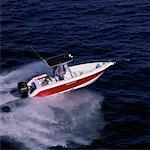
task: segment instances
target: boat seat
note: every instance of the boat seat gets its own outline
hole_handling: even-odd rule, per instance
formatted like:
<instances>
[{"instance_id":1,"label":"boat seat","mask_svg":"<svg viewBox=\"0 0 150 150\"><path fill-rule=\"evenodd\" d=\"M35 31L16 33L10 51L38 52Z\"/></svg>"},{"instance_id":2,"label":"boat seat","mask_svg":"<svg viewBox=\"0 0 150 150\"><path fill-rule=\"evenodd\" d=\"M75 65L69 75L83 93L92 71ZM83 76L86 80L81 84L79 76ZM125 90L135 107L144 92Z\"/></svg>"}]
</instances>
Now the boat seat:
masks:
<instances>
[{"instance_id":1,"label":"boat seat","mask_svg":"<svg viewBox=\"0 0 150 150\"><path fill-rule=\"evenodd\" d=\"M83 71L81 71L80 74L81 76L83 73Z\"/></svg>"},{"instance_id":2,"label":"boat seat","mask_svg":"<svg viewBox=\"0 0 150 150\"><path fill-rule=\"evenodd\" d=\"M73 72L73 77L77 77L78 76L77 72Z\"/></svg>"},{"instance_id":3,"label":"boat seat","mask_svg":"<svg viewBox=\"0 0 150 150\"><path fill-rule=\"evenodd\" d=\"M96 68L100 68L100 64L98 64L97 63Z\"/></svg>"}]
</instances>

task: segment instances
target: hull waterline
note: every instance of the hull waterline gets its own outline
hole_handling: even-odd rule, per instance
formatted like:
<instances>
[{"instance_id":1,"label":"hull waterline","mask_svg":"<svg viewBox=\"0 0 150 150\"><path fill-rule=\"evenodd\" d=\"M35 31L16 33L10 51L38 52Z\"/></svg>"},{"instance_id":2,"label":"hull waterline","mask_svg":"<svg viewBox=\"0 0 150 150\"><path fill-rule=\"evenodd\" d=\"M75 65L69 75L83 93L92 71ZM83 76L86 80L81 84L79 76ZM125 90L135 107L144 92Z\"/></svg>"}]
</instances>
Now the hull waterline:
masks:
<instances>
[{"instance_id":1,"label":"hull waterline","mask_svg":"<svg viewBox=\"0 0 150 150\"><path fill-rule=\"evenodd\" d=\"M69 71L65 73L64 78L63 80L56 80L56 78L47 74L43 74L38 76L33 77L26 85L25 87L27 86L29 90L28 95L30 97L42 97L60 93L62 93L78 89L86 86L94 82L102 75L105 70L111 66L115 64L115 62L95 62L93 63L89 63L72 66L67 70ZM20 84L23 86L23 83ZM44 79L48 78L47 79L47 80Z\"/></svg>"},{"instance_id":2,"label":"hull waterline","mask_svg":"<svg viewBox=\"0 0 150 150\"><path fill-rule=\"evenodd\" d=\"M97 73L96 73L90 76L83 78L82 78L78 80L73 81L59 86L48 89L40 92L36 95L34 96L38 97L41 97L51 95L58 93L64 93L64 92L73 90L81 88L86 86L92 83L97 79L103 74L103 72L99 72Z\"/></svg>"}]
</instances>

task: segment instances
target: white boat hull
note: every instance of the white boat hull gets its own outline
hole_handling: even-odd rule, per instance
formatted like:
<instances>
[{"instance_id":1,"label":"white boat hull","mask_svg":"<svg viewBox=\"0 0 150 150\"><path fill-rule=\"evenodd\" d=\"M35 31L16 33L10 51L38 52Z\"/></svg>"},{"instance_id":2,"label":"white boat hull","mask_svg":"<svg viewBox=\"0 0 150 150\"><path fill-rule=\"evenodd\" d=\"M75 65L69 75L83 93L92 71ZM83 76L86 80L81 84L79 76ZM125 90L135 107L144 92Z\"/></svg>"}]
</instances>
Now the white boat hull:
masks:
<instances>
[{"instance_id":1,"label":"white boat hull","mask_svg":"<svg viewBox=\"0 0 150 150\"><path fill-rule=\"evenodd\" d=\"M31 93L29 93L29 97L39 96L41 97L59 93L63 93L69 91L81 88L86 86L96 81L103 73L106 69L112 65L114 65L114 62L97 62L95 63L90 63L78 65L70 67L71 73L72 71L72 76L68 73L65 74L65 79L60 81L56 81L54 80L52 81L48 84L44 86L41 85L42 81L43 78L48 75L45 74L35 77L27 83L29 87L33 81L34 82L36 86L36 90L35 90Z\"/></svg>"}]
</instances>

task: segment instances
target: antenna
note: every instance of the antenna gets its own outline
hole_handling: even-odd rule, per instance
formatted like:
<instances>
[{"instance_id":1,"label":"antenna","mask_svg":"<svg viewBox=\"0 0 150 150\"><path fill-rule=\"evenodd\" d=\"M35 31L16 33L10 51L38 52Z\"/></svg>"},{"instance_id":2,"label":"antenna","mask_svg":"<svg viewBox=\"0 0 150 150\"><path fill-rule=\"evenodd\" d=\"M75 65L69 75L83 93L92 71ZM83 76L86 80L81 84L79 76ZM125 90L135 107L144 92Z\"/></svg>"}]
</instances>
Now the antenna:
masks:
<instances>
[{"instance_id":1,"label":"antenna","mask_svg":"<svg viewBox=\"0 0 150 150\"><path fill-rule=\"evenodd\" d=\"M45 63L47 64L46 60L41 57L31 45L29 45L32 50L40 59L41 60Z\"/></svg>"},{"instance_id":2,"label":"antenna","mask_svg":"<svg viewBox=\"0 0 150 150\"><path fill-rule=\"evenodd\" d=\"M34 48L30 45L30 47L37 56L42 60L44 59L36 52Z\"/></svg>"}]
</instances>

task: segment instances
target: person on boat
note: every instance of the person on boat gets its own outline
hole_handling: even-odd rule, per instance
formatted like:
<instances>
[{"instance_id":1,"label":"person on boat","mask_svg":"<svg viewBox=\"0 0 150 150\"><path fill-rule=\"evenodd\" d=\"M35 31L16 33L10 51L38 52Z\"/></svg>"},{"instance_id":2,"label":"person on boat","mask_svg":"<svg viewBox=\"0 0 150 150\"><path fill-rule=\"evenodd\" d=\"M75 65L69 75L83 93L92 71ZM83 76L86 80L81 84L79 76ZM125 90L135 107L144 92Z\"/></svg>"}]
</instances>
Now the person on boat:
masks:
<instances>
[{"instance_id":1,"label":"person on boat","mask_svg":"<svg viewBox=\"0 0 150 150\"><path fill-rule=\"evenodd\" d=\"M59 79L60 80L64 80L64 75L66 71L63 65L57 65L59 66L55 66L53 69L53 73L55 80L57 76Z\"/></svg>"},{"instance_id":2,"label":"person on boat","mask_svg":"<svg viewBox=\"0 0 150 150\"><path fill-rule=\"evenodd\" d=\"M44 86L48 84L49 82L49 78L50 77L46 76L43 81L42 84Z\"/></svg>"},{"instance_id":3,"label":"person on boat","mask_svg":"<svg viewBox=\"0 0 150 150\"><path fill-rule=\"evenodd\" d=\"M47 75L44 79L44 82L48 84L49 82L49 77Z\"/></svg>"}]
</instances>

